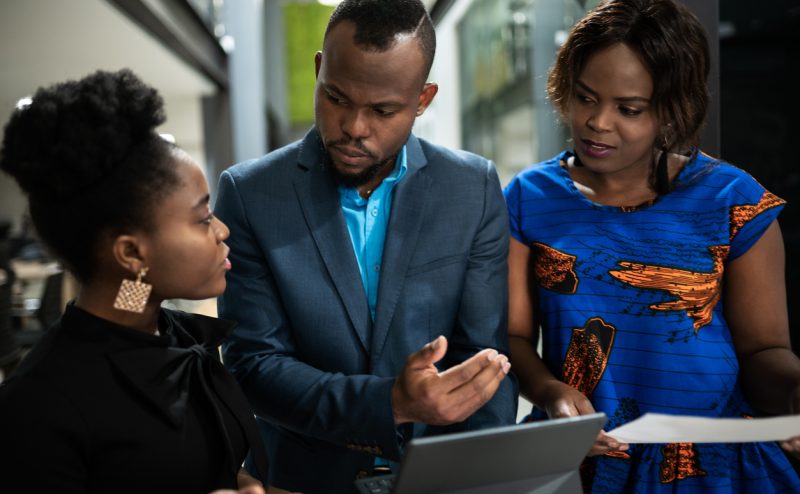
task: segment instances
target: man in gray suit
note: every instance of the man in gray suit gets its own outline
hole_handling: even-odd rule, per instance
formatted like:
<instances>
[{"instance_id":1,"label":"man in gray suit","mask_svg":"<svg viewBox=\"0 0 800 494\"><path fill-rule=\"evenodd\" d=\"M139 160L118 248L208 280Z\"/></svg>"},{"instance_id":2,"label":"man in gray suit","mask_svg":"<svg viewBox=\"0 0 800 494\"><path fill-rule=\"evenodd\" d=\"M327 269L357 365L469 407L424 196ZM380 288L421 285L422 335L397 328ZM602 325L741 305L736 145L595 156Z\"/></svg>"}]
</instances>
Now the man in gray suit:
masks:
<instances>
[{"instance_id":1,"label":"man in gray suit","mask_svg":"<svg viewBox=\"0 0 800 494\"><path fill-rule=\"evenodd\" d=\"M257 416L270 456L269 484L306 493L353 492L355 477L373 474L374 466L401 459L404 443L417 436L511 424L516 414L516 384L507 361L507 215L493 163L473 154L440 148L410 134L415 118L425 111L439 88L426 82L436 45L431 20L419 0L346 0L331 15L321 52L316 54L315 125L302 140L224 171L220 179L216 213L230 228L231 265L226 292L219 302L220 316L240 322L224 348L224 362L240 382Z\"/></svg>"}]
</instances>

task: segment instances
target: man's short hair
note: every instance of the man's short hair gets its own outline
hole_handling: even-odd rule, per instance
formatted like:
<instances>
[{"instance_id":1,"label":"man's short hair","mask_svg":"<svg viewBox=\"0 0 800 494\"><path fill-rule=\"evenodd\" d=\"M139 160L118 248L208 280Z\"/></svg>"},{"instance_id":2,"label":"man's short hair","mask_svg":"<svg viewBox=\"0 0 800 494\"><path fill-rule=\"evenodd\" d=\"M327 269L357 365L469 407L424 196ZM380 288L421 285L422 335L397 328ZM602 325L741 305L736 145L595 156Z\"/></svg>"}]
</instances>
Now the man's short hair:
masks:
<instances>
[{"instance_id":1,"label":"man's short hair","mask_svg":"<svg viewBox=\"0 0 800 494\"><path fill-rule=\"evenodd\" d=\"M434 59L436 43L434 27L427 11L420 0L345 0L337 6L330 18L326 29L325 36L339 23L346 20L355 23L355 43L369 50L384 51L392 46L398 34L412 33L418 40L425 62L424 73L426 80Z\"/></svg>"}]
</instances>

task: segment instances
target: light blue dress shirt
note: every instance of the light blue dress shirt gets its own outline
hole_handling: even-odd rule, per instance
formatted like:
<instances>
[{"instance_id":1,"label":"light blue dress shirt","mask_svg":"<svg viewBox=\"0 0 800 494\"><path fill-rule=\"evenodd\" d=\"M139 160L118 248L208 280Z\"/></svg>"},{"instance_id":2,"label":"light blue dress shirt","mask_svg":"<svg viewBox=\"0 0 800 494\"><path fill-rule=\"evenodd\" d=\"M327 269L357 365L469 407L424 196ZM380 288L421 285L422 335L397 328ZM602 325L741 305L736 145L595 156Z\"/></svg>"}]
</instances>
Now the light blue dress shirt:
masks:
<instances>
[{"instance_id":1,"label":"light blue dress shirt","mask_svg":"<svg viewBox=\"0 0 800 494\"><path fill-rule=\"evenodd\" d=\"M403 177L407 171L406 148L404 145L397 157L394 170L378 186L366 200L360 196L357 189L353 187L339 186L340 202L346 223L351 239L368 301L371 317L374 322L383 250L390 213L394 187Z\"/></svg>"}]
</instances>

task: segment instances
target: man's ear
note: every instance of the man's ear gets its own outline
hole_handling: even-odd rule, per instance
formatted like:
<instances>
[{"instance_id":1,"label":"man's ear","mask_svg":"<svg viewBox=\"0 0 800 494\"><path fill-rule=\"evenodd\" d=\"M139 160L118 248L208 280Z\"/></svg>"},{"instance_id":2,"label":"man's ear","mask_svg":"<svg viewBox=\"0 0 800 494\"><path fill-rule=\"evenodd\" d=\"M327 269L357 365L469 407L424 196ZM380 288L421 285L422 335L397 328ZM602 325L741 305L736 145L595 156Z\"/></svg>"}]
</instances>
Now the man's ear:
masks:
<instances>
[{"instance_id":1,"label":"man's ear","mask_svg":"<svg viewBox=\"0 0 800 494\"><path fill-rule=\"evenodd\" d=\"M322 58L322 53L321 51L317 51L315 55L315 77L318 78L320 69L321 68Z\"/></svg>"},{"instance_id":2,"label":"man's ear","mask_svg":"<svg viewBox=\"0 0 800 494\"><path fill-rule=\"evenodd\" d=\"M431 103L438 91L438 84L434 83L425 83L422 92L420 93L416 115L418 117L422 115Z\"/></svg>"},{"instance_id":3,"label":"man's ear","mask_svg":"<svg viewBox=\"0 0 800 494\"><path fill-rule=\"evenodd\" d=\"M134 274L138 273L145 265L145 248L141 239L135 235L119 235L113 241L112 248L112 252L114 259L119 265L123 269Z\"/></svg>"}]
</instances>

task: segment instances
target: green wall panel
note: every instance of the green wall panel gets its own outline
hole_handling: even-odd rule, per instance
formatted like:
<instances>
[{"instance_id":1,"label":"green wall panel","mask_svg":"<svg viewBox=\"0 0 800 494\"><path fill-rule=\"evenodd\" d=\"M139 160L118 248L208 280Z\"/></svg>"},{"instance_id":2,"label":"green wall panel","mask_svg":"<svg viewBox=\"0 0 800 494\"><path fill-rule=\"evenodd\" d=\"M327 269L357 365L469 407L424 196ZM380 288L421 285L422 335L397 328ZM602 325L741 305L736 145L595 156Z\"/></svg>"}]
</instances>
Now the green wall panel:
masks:
<instances>
[{"instance_id":1,"label":"green wall panel","mask_svg":"<svg viewBox=\"0 0 800 494\"><path fill-rule=\"evenodd\" d=\"M313 98L315 81L314 66L314 54L321 49L325 29L333 7L326 6L316 3L286 3L284 7L284 15L286 38L286 52L289 101L289 114L291 123L295 125L310 124L314 119Z\"/></svg>"}]
</instances>

